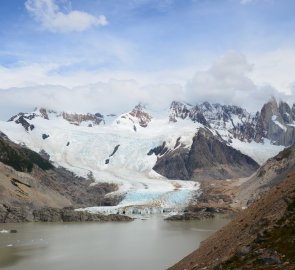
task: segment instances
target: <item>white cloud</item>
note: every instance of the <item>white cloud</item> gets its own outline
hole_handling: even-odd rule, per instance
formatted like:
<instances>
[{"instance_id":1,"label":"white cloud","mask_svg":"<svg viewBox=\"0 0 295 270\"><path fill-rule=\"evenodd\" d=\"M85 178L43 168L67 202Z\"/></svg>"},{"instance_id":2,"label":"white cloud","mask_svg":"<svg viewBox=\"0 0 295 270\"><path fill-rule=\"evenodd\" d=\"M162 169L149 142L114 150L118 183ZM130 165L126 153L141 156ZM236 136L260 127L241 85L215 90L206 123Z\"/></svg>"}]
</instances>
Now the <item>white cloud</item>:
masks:
<instances>
[{"instance_id":1,"label":"white cloud","mask_svg":"<svg viewBox=\"0 0 295 270\"><path fill-rule=\"evenodd\" d=\"M278 68L285 63L290 63L285 68L290 69L288 73L289 92L280 92L271 84L264 81L268 76L280 78L281 72L276 69L261 74L260 68L266 69L269 63L276 67L276 64L268 61L279 61L279 54L270 54L271 59L257 57L255 65L249 64L245 55L235 52L229 52L215 61L209 68L196 72L190 81L184 87L180 82L191 76L191 70L184 70L182 74L175 75L175 70L159 73L145 74L123 71L107 71L103 72L99 70L89 71L83 71L65 75L59 74L54 71L60 66L52 64L45 65L37 64L29 66L10 69L0 66L0 119L7 119L10 115L19 111L26 111L31 110L36 106L43 106L59 110L83 112L120 113L130 110L139 102L144 102L157 109L163 109L168 107L172 100L186 101L193 104L205 101L239 105L252 111L259 110L263 104L272 96L294 103L295 81L292 72L292 59L288 53L290 60L282 61ZM277 55L277 60L273 55ZM162 81L157 78L161 77Z\"/></svg>"},{"instance_id":2,"label":"white cloud","mask_svg":"<svg viewBox=\"0 0 295 270\"><path fill-rule=\"evenodd\" d=\"M255 67L254 71L250 76L252 80L259 84L269 84L280 91L287 94L291 94L291 86L294 85L295 79L294 67L295 59L295 50L292 48L286 48L282 49L279 49L272 51L261 53L251 54L247 57Z\"/></svg>"},{"instance_id":3,"label":"white cloud","mask_svg":"<svg viewBox=\"0 0 295 270\"><path fill-rule=\"evenodd\" d=\"M90 112L94 113L99 112L105 114L113 113L118 114L131 110L134 106L140 102L148 104L151 109L168 108L173 99L180 99L183 95L181 86L177 85L169 85L161 84L140 86L135 80L110 80L107 82L99 82L95 84L71 88L59 86L45 85L17 88L12 88L4 90L0 90L0 119L4 120L8 119L11 115L21 111L30 111L37 106L41 106L61 111Z\"/></svg>"},{"instance_id":4,"label":"white cloud","mask_svg":"<svg viewBox=\"0 0 295 270\"><path fill-rule=\"evenodd\" d=\"M249 63L244 55L236 52L229 52L216 61L210 68L205 71L197 72L194 76L191 81L189 81L186 88L187 92L187 99L193 102L200 102L204 101L217 102L227 104L232 104L239 105L253 111L258 109L267 100L272 96L284 99L289 97L285 93L281 93L271 85L264 82L263 84L258 84L250 78L250 74L255 70L253 66L249 64Z\"/></svg>"},{"instance_id":5,"label":"white cloud","mask_svg":"<svg viewBox=\"0 0 295 270\"><path fill-rule=\"evenodd\" d=\"M44 29L54 32L81 32L86 30L93 26L104 26L108 24L107 18L103 15L96 17L88 13L80 11L75 10L71 10L65 13L61 11L59 6L56 4L55 0L28 0L25 2L25 6L28 12L41 24Z\"/></svg>"}]
</instances>

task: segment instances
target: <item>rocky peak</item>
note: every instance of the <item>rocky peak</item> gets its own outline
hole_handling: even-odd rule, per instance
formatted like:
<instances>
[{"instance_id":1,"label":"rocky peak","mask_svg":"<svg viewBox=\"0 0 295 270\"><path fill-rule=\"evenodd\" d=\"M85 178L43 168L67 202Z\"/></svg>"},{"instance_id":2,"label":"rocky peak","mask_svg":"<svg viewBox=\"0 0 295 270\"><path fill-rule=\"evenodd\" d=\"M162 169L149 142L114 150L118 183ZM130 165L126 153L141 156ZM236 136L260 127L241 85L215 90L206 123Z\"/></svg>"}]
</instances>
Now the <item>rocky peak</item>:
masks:
<instances>
[{"instance_id":1,"label":"rocky peak","mask_svg":"<svg viewBox=\"0 0 295 270\"><path fill-rule=\"evenodd\" d=\"M202 112L202 111L198 105L193 106L187 103L177 102L179 101L174 101L171 103L169 117L169 122L177 122L177 118L182 119L190 119L194 122L196 122L200 123L206 127L210 127L210 125L207 121Z\"/></svg>"},{"instance_id":2,"label":"rocky peak","mask_svg":"<svg viewBox=\"0 0 295 270\"><path fill-rule=\"evenodd\" d=\"M270 126L270 124L273 118L273 116L275 116L279 117L279 110L277 102L275 98L273 97L262 107L261 114L261 118L264 129L268 130ZM279 120L283 120L281 119L276 119Z\"/></svg>"},{"instance_id":3,"label":"rocky peak","mask_svg":"<svg viewBox=\"0 0 295 270\"><path fill-rule=\"evenodd\" d=\"M22 113L22 112L12 117L8 120L8 122L12 122L13 121L17 124L18 124L22 125L25 129L26 131L30 131L34 129L35 127L34 125L29 123L28 121L34 119L37 115L34 113Z\"/></svg>"},{"instance_id":4,"label":"rocky peak","mask_svg":"<svg viewBox=\"0 0 295 270\"><path fill-rule=\"evenodd\" d=\"M99 113L93 114L88 113L84 114L74 113L63 112L59 112L41 107L42 108L36 108L35 111L38 115L39 116L49 121L49 117L51 113L57 117L61 117L67 121L71 124L80 126L82 122L89 122L88 125L89 127L94 125L98 125L102 122L104 122L104 117L103 115Z\"/></svg>"},{"instance_id":5,"label":"rocky peak","mask_svg":"<svg viewBox=\"0 0 295 270\"><path fill-rule=\"evenodd\" d=\"M89 122L88 125L90 127L94 125L99 125L103 122L104 122L104 116L98 113L94 114L89 114L91 113L84 114L70 113L62 112L61 116L71 124L80 126L82 122Z\"/></svg>"},{"instance_id":6,"label":"rocky peak","mask_svg":"<svg viewBox=\"0 0 295 270\"><path fill-rule=\"evenodd\" d=\"M189 118L190 110L191 105L176 101L173 101L170 106L169 121L172 122L177 122L177 118L184 119L186 119L188 116Z\"/></svg>"},{"instance_id":7,"label":"rocky peak","mask_svg":"<svg viewBox=\"0 0 295 270\"><path fill-rule=\"evenodd\" d=\"M280 101L279 106L279 112L284 122L284 123L288 124L292 124L295 119L295 113L293 113L290 107L287 102Z\"/></svg>"},{"instance_id":8,"label":"rocky peak","mask_svg":"<svg viewBox=\"0 0 295 270\"><path fill-rule=\"evenodd\" d=\"M258 124L263 136L268 139L274 144L288 146L295 142L295 129L294 122L295 115L292 111L289 105L285 102L280 101L279 105L274 97L272 99L263 106L258 120Z\"/></svg>"},{"instance_id":9,"label":"rocky peak","mask_svg":"<svg viewBox=\"0 0 295 270\"><path fill-rule=\"evenodd\" d=\"M48 114L46 109L41 107L39 110L39 111L41 115L41 117L43 117L45 119L49 120Z\"/></svg>"},{"instance_id":10,"label":"rocky peak","mask_svg":"<svg viewBox=\"0 0 295 270\"><path fill-rule=\"evenodd\" d=\"M205 180L214 179L228 179L249 176L258 169L258 164L249 157L229 146L220 138L216 136L207 128L200 128L194 137L191 147L189 148L181 146L168 151L164 149L165 143L153 150L153 153L158 154L157 156L158 160L153 169L160 174L169 178L170 179ZM155 150L160 150L156 152Z\"/></svg>"},{"instance_id":11,"label":"rocky peak","mask_svg":"<svg viewBox=\"0 0 295 270\"><path fill-rule=\"evenodd\" d=\"M140 127L147 127L150 122L151 122L152 116L148 113L145 110L145 106L141 104L139 104L134 107L134 108L129 114L134 117L138 119Z\"/></svg>"}]
</instances>

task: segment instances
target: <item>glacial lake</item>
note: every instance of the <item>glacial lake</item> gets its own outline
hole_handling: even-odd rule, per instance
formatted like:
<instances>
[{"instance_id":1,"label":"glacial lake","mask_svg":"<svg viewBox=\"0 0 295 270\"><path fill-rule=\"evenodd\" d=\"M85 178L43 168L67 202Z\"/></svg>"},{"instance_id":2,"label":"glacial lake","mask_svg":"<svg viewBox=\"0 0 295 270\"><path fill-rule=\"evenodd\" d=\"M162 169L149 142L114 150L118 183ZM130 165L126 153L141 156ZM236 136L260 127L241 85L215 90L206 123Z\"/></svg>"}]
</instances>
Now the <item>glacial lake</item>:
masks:
<instances>
[{"instance_id":1,"label":"glacial lake","mask_svg":"<svg viewBox=\"0 0 295 270\"><path fill-rule=\"evenodd\" d=\"M54 269L63 270L126 270L162 270L171 266L198 247L201 241L229 222L229 220L220 216L210 220L181 222L164 221L161 216L154 216L146 220L139 219L132 222L116 223L37 223L15 224L0 224L0 230L16 229L18 233L0 233L0 268L12 270L50 270Z\"/></svg>"}]
</instances>

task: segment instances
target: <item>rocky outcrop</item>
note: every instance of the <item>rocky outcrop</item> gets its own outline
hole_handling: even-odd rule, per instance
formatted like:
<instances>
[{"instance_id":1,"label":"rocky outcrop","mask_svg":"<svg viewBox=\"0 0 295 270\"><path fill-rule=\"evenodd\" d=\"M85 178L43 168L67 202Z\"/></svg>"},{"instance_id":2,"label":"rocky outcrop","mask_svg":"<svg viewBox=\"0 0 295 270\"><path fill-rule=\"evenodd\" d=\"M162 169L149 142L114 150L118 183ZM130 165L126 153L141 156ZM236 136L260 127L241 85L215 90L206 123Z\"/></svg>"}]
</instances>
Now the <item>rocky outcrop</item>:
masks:
<instances>
[{"instance_id":1,"label":"rocky outcrop","mask_svg":"<svg viewBox=\"0 0 295 270\"><path fill-rule=\"evenodd\" d=\"M18 124L22 125L25 129L26 131L30 131L34 129L35 127L34 125L29 123L28 120L31 120L35 118L36 116L36 114L22 113L20 113L12 117L7 121L9 122L13 121L17 124Z\"/></svg>"},{"instance_id":2,"label":"rocky outcrop","mask_svg":"<svg viewBox=\"0 0 295 270\"><path fill-rule=\"evenodd\" d=\"M150 114L144 111L145 107L141 104L138 104L130 113L130 115L138 119L138 122L141 127L147 127L150 122L152 118Z\"/></svg>"},{"instance_id":3,"label":"rocky outcrop","mask_svg":"<svg viewBox=\"0 0 295 270\"><path fill-rule=\"evenodd\" d=\"M32 222L81 222L94 221L98 222L115 221L132 221L133 219L127 216L114 214L110 215L106 215L94 214L84 211L76 211L70 207L62 208L64 209L46 207L37 210L33 210L25 207L13 207L5 205L0 205L0 223L9 223Z\"/></svg>"},{"instance_id":4,"label":"rocky outcrop","mask_svg":"<svg viewBox=\"0 0 295 270\"><path fill-rule=\"evenodd\" d=\"M108 215L94 214L84 211L76 211L72 208L57 209L55 208L46 208L42 209L33 211L33 213L34 221L39 222L37 221L46 222L77 222L96 221L100 222L107 221L132 221L133 219L127 216L121 215L114 215L116 214Z\"/></svg>"},{"instance_id":5,"label":"rocky outcrop","mask_svg":"<svg viewBox=\"0 0 295 270\"><path fill-rule=\"evenodd\" d=\"M63 119L67 120L70 124L79 125L77 126L81 125L82 122L89 122L88 125L90 127L94 125L99 125L102 123L104 123L104 117L100 114L94 114L94 115L89 113L85 114L69 113L64 112L60 115L62 115Z\"/></svg>"},{"instance_id":6,"label":"rocky outcrop","mask_svg":"<svg viewBox=\"0 0 295 270\"><path fill-rule=\"evenodd\" d=\"M33 221L33 218L32 211L25 207L15 207L3 204L0 204L0 223L11 223L28 222Z\"/></svg>"},{"instance_id":7,"label":"rocky outcrop","mask_svg":"<svg viewBox=\"0 0 295 270\"><path fill-rule=\"evenodd\" d=\"M173 150L168 151L163 155L158 157L158 159L153 169L160 174L165 176L170 179L197 180L224 179L236 178L249 176L258 169L258 165L254 160L231 147L221 140L212 134L209 130L201 128L197 133L193 139L193 142L190 149L183 147L179 147Z\"/></svg>"}]
</instances>

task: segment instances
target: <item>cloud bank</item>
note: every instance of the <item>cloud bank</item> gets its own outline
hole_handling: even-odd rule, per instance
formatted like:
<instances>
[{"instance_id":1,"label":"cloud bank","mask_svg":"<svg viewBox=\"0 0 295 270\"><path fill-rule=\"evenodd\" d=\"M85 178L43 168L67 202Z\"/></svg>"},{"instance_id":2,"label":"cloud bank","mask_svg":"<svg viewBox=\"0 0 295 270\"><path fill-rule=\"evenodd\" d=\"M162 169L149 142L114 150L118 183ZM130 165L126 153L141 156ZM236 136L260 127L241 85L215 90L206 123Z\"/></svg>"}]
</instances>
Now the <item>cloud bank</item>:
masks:
<instances>
[{"instance_id":1,"label":"cloud bank","mask_svg":"<svg viewBox=\"0 0 295 270\"><path fill-rule=\"evenodd\" d=\"M103 14L97 17L83 11L71 10L67 12L62 12L60 8L56 3L55 0L27 0L25 3L25 7L28 12L32 15L35 20L41 24L43 28L49 31L54 32L81 32L86 30L93 26L104 26L108 24L107 18Z\"/></svg>"},{"instance_id":2,"label":"cloud bank","mask_svg":"<svg viewBox=\"0 0 295 270\"><path fill-rule=\"evenodd\" d=\"M256 66L251 65L244 55L236 52L229 52L218 59L206 70L196 72L194 76L184 85L178 84L157 83L151 84L142 84L135 80L126 80L111 79L105 82L98 82L81 86L70 87L54 85L39 85L15 88L4 89L0 90L0 119L6 120L14 113L21 111L29 111L37 106L41 106L61 111L90 112L94 113L99 112L105 114L112 113L119 114L130 110L141 101L146 104L151 108L156 110L161 109L166 109L173 100L185 101L194 104L206 101L217 103L238 105L247 109L253 112L261 109L261 106L272 96L286 101L290 103L294 103L295 83L291 85L289 94L279 92L277 89L267 84L257 84L250 76ZM42 73L39 75L43 82L46 82L46 73Z\"/></svg>"}]
</instances>

